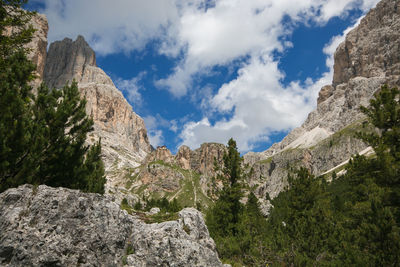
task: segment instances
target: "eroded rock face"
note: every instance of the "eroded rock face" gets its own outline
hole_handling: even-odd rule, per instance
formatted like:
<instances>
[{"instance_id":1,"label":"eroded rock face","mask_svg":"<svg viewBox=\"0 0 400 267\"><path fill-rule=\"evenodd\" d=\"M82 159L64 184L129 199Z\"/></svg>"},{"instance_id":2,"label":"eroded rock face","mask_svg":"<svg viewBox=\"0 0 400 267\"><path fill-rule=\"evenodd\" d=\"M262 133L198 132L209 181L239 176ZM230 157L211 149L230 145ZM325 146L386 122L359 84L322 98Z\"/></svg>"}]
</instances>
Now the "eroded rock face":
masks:
<instances>
[{"instance_id":1,"label":"eroded rock face","mask_svg":"<svg viewBox=\"0 0 400 267\"><path fill-rule=\"evenodd\" d=\"M174 157L170 151L166 146L159 146L150 154L147 160L148 161L156 161L160 160L166 163L173 163L175 162L175 158Z\"/></svg>"},{"instance_id":2,"label":"eroded rock face","mask_svg":"<svg viewBox=\"0 0 400 267\"><path fill-rule=\"evenodd\" d=\"M47 53L47 36L49 28L48 23L46 16L39 14L35 14L32 18L30 23L35 30L36 30L33 35L32 41L26 46L29 50L28 58L37 66L36 71L37 78L33 82L33 87L36 88L38 87L43 79L44 75L44 71Z\"/></svg>"},{"instance_id":3,"label":"eroded rock face","mask_svg":"<svg viewBox=\"0 0 400 267\"><path fill-rule=\"evenodd\" d=\"M96 66L96 58L94 52L81 35L74 41L67 38L62 41L58 41L51 44L48 52L44 74L45 81L49 86L59 88L75 79L82 94L87 99L86 112L94 119L94 132L90 133L88 141L93 142L101 138L105 165L108 177L111 177L110 171L115 175L117 170L122 167L137 167L151 150L143 120L133 111L131 106L125 99L122 94L115 86L110 78L101 69Z\"/></svg>"},{"instance_id":4,"label":"eroded rock face","mask_svg":"<svg viewBox=\"0 0 400 267\"><path fill-rule=\"evenodd\" d=\"M400 58L399 54L400 48L399 44L400 34L400 2L396 0L384 0L377 4L376 8L372 9L362 20L360 25L347 34L346 39L337 49L335 55L333 84L335 87L340 84L349 82L349 80L355 77L363 77L367 78L374 77L390 77L389 81L397 84L400 73Z\"/></svg>"},{"instance_id":5,"label":"eroded rock face","mask_svg":"<svg viewBox=\"0 0 400 267\"><path fill-rule=\"evenodd\" d=\"M317 101L317 105L321 104L323 102L330 97L333 93L334 87L330 85L325 85L327 86L322 87L319 93L319 95Z\"/></svg>"},{"instance_id":6,"label":"eroded rock face","mask_svg":"<svg viewBox=\"0 0 400 267\"><path fill-rule=\"evenodd\" d=\"M215 243L209 236L208 230L200 213L196 210L192 208L186 208L179 213L180 220L156 224L145 225L145 229L135 229L131 240L135 253L128 256L127 261L130 266L210 266L222 266L215 252Z\"/></svg>"},{"instance_id":7,"label":"eroded rock face","mask_svg":"<svg viewBox=\"0 0 400 267\"><path fill-rule=\"evenodd\" d=\"M26 185L11 189L0 194L0 266L122 266L124 261L130 266L222 266L216 253L214 241L210 238L201 213L193 209L185 209L180 212L178 221L173 221L156 224L147 224L121 210L118 205L101 195L82 193L76 190L43 186L36 187Z\"/></svg>"},{"instance_id":8,"label":"eroded rock face","mask_svg":"<svg viewBox=\"0 0 400 267\"><path fill-rule=\"evenodd\" d=\"M191 158L192 152L189 147L188 147L184 145L180 147L175 157L178 165L182 168L187 170L191 168Z\"/></svg>"},{"instance_id":9,"label":"eroded rock face","mask_svg":"<svg viewBox=\"0 0 400 267\"><path fill-rule=\"evenodd\" d=\"M223 156L226 151L226 147L222 144L214 143L203 143L200 148L196 149L191 156L191 169L197 171L202 174L210 176L214 176L214 162L215 160L220 167L223 162Z\"/></svg>"},{"instance_id":10,"label":"eroded rock face","mask_svg":"<svg viewBox=\"0 0 400 267\"><path fill-rule=\"evenodd\" d=\"M89 74L92 74L84 71L87 66L96 67L96 59L94 51L91 49L82 36L78 36L76 40L74 41L66 37L64 40L51 43L48 53L49 55L46 61L45 72L45 81L49 87L62 88L67 82L71 83L74 78L78 82L98 82L99 79ZM105 81L101 81L98 83L102 83Z\"/></svg>"},{"instance_id":11,"label":"eroded rock face","mask_svg":"<svg viewBox=\"0 0 400 267\"><path fill-rule=\"evenodd\" d=\"M45 64L47 53L47 36L49 28L47 19L45 15L39 14L38 13L32 16L30 21L29 21L28 25L32 27L35 31L32 36L32 40L24 46L28 51L27 58L32 61L32 63L36 65L36 69L35 73L36 77L30 84L32 85L34 94L36 90L41 83L43 79ZM4 34L9 36L20 31L17 27L8 27L4 29Z\"/></svg>"}]
</instances>

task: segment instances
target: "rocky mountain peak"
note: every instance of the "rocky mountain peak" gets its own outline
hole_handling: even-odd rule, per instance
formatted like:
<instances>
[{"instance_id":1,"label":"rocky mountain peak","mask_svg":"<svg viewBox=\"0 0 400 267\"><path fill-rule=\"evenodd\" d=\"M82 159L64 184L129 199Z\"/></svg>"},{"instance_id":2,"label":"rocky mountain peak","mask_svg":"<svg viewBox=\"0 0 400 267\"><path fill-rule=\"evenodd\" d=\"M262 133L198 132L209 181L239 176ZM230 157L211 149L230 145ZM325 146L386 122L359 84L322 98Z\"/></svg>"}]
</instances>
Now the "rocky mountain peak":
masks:
<instances>
[{"instance_id":1,"label":"rocky mountain peak","mask_svg":"<svg viewBox=\"0 0 400 267\"><path fill-rule=\"evenodd\" d=\"M187 146L184 145L179 148L176 155L172 155L170 151L164 146L159 146L156 150L151 153L147 159L147 162L155 161L160 160L169 163L175 164L181 168L187 170L193 170L201 174L214 175L214 162L215 160L220 163L222 163L223 158L226 148L223 144L213 143L202 143L201 146L193 151Z\"/></svg>"},{"instance_id":2,"label":"rocky mountain peak","mask_svg":"<svg viewBox=\"0 0 400 267\"><path fill-rule=\"evenodd\" d=\"M79 83L85 74L85 68L88 66L96 67L96 58L95 53L85 40L83 36L79 35L75 41L71 39L67 38L61 41L54 42L50 45L46 62L44 73L45 73L44 78L48 86L58 88L64 86L67 82L71 82L75 78Z\"/></svg>"},{"instance_id":3,"label":"rocky mountain peak","mask_svg":"<svg viewBox=\"0 0 400 267\"><path fill-rule=\"evenodd\" d=\"M44 80L48 86L58 88L62 87L67 83L75 80L82 95L87 100L86 111L94 120L94 131L90 133L87 141L91 143L101 138L102 142L102 151L106 169L106 174L110 183L111 176L116 176L120 175L119 169L125 166L129 168L138 167L152 149L148 139L147 132L142 118L136 114L121 92L116 87L108 75L96 65L96 56L94 51L85 40L83 36L78 36L75 41L67 38L61 41L57 41L51 44L48 51L44 71Z\"/></svg>"}]
</instances>

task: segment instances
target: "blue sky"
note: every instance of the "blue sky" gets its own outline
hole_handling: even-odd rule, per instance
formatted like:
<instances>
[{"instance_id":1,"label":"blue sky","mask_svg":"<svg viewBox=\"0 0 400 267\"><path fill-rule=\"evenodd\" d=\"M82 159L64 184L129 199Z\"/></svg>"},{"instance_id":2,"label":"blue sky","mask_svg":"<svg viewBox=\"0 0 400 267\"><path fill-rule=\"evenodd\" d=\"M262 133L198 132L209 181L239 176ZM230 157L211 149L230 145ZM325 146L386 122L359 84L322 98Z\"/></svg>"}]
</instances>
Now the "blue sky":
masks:
<instances>
[{"instance_id":1,"label":"blue sky","mask_svg":"<svg viewBox=\"0 0 400 267\"><path fill-rule=\"evenodd\" d=\"M182 143L194 149L204 142L215 142L226 143L230 137L236 139L241 152L265 150L275 142L279 141L292 129L300 125L315 106L319 89L324 85L331 83L333 72L333 53L346 34L371 7L375 6L377 0L156 0L137 1L116 0L31 0L30 5L48 17L50 27L49 42L69 37L75 39L78 34L82 34L97 53L97 63L112 79L133 107L134 111L144 119L153 146L165 145L174 152Z\"/></svg>"}]
</instances>

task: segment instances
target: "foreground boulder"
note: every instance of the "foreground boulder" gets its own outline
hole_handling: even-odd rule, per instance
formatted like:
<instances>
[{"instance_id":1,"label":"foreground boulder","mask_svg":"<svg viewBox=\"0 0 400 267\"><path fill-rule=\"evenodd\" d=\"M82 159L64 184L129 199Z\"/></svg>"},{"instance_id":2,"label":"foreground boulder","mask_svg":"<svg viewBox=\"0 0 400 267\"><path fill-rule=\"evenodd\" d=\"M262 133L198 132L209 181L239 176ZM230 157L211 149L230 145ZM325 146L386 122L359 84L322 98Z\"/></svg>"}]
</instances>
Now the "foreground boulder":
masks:
<instances>
[{"instance_id":1,"label":"foreground boulder","mask_svg":"<svg viewBox=\"0 0 400 267\"><path fill-rule=\"evenodd\" d=\"M34 187L30 185L24 185L17 188L10 189L0 194L0 266L120 266L124 265L133 266L222 266L215 249L215 243L210 237L201 213L194 209L190 208L182 210L177 221L150 224L146 224L137 217L128 214L120 208L117 204L98 194L89 194L74 190L44 186Z\"/></svg>"}]
</instances>

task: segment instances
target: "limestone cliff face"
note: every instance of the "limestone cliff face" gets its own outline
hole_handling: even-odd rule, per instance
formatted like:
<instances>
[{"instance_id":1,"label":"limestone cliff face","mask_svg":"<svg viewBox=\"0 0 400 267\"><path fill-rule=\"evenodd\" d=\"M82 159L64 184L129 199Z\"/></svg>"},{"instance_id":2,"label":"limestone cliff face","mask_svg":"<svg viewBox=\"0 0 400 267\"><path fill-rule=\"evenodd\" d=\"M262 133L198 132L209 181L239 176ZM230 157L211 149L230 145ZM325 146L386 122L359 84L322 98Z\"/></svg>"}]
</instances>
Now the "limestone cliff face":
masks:
<instances>
[{"instance_id":1,"label":"limestone cliff face","mask_svg":"<svg viewBox=\"0 0 400 267\"><path fill-rule=\"evenodd\" d=\"M17 188L10 189L0 194L0 266L7 266L183 266L223 266L217 255L214 242L210 237L201 213L194 209L189 208L181 210L178 220L160 223L146 224L137 217L128 214L124 211L118 205L107 198L98 194L90 194L63 188L53 188L42 185L36 188L28 184Z\"/></svg>"},{"instance_id":2,"label":"limestone cliff face","mask_svg":"<svg viewBox=\"0 0 400 267\"><path fill-rule=\"evenodd\" d=\"M81 93L87 100L86 112L93 117L95 130L89 136L89 143L101 138L103 146L102 146L106 168L107 171L124 167L137 167L151 150L143 120L133 111L130 105L103 70L97 67L95 54L81 35L74 41L67 38L61 41L58 41L51 44L48 52L44 72L44 81L51 87L59 88L63 86L68 82L76 81Z\"/></svg>"},{"instance_id":3,"label":"limestone cliff face","mask_svg":"<svg viewBox=\"0 0 400 267\"><path fill-rule=\"evenodd\" d=\"M36 65L36 69L35 73L36 77L31 83L35 92L38 87L41 83L43 79L44 69L46 60L47 52L47 36L49 28L47 19L45 15L36 13L38 14L32 15L28 25L32 27L35 31L32 36L32 40L24 46L28 51L27 57ZM7 35L11 35L20 31L17 27L6 27L4 34Z\"/></svg>"},{"instance_id":4,"label":"limestone cliff face","mask_svg":"<svg viewBox=\"0 0 400 267\"><path fill-rule=\"evenodd\" d=\"M250 183L259 184L259 198L265 198L265 193L275 196L283 189L289 166L306 166L315 174L321 174L343 162L351 156L364 150L367 146L353 136L354 132L361 129L361 122L365 118L359 109L360 105L368 106L369 101L385 82L392 86L400 86L400 2L396 0L383 0L362 19L359 25L348 34L345 40L337 49L335 55L333 83L322 88L319 94L317 109L310 113L303 125L293 130L281 141L262 153L249 153L245 155L245 162L252 164L255 173Z\"/></svg>"},{"instance_id":5,"label":"limestone cliff face","mask_svg":"<svg viewBox=\"0 0 400 267\"><path fill-rule=\"evenodd\" d=\"M44 15L40 14L36 14L36 15L32 17L31 22L32 27L36 30L33 36L32 40L26 47L30 50L28 56L28 57L37 67L36 71L37 79L34 80L33 85L36 89L39 85L43 79L44 75L44 71L47 53L47 36L49 28L48 24L47 19Z\"/></svg>"},{"instance_id":6,"label":"limestone cliff face","mask_svg":"<svg viewBox=\"0 0 400 267\"><path fill-rule=\"evenodd\" d=\"M110 84L109 81L99 80L97 76L99 71L95 69L96 65L96 59L94 51L91 49L82 36L78 36L76 40L74 41L68 38L61 41L53 42L50 46L48 53L48 60L46 61L45 74L45 81L49 87L61 88L68 82L72 82L73 79L80 83L97 82ZM87 67L90 71L85 71Z\"/></svg>"},{"instance_id":7,"label":"limestone cliff face","mask_svg":"<svg viewBox=\"0 0 400 267\"><path fill-rule=\"evenodd\" d=\"M345 41L336 49L335 58L333 84L335 86L340 84L347 83L354 77L363 77L367 78L374 77L386 77L388 82L399 84L398 83L400 72L400 57L399 53L400 49L399 45L400 33L400 2L395 0L386 0L379 2L376 8L371 10L366 17L363 18L359 26L348 34Z\"/></svg>"}]
</instances>

